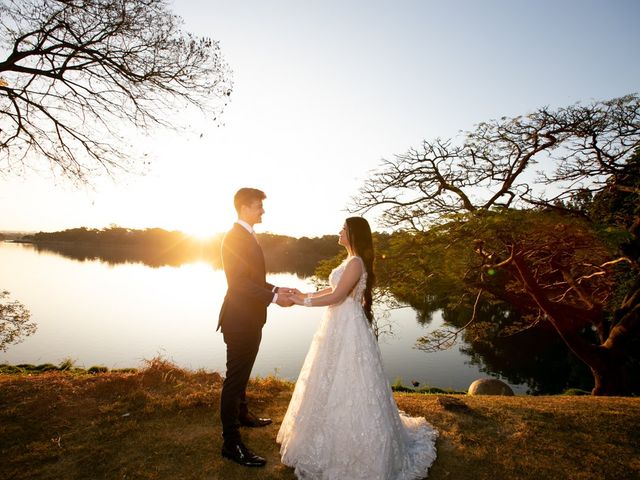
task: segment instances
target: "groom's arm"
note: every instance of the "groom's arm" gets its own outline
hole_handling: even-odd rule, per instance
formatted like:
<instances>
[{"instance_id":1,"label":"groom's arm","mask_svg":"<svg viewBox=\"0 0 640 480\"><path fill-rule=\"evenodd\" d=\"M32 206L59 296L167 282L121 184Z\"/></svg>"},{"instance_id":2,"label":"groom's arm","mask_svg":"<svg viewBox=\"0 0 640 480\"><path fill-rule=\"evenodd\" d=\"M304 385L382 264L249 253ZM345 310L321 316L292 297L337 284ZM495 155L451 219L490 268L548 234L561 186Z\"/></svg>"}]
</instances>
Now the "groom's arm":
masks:
<instances>
[{"instance_id":1,"label":"groom's arm","mask_svg":"<svg viewBox=\"0 0 640 480\"><path fill-rule=\"evenodd\" d=\"M254 281L251 275L251 269L242 250L241 242L233 241L235 239L226 238L222 245L222 253L223 267L227 276L229 290L235 294L239 294L255 301L268 305L274 300L275 293L271 291L274 285L258 283Z\"/></svg>"}]
</instances>

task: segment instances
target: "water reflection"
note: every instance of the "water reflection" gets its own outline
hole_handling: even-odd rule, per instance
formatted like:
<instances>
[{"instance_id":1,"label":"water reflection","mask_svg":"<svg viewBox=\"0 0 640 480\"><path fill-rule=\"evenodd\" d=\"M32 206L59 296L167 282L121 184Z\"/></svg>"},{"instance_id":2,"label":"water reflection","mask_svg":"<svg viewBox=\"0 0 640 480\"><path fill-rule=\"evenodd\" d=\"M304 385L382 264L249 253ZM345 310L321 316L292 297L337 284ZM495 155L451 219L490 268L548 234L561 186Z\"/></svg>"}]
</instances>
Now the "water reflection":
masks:
<instances>
[{"instance_id":1,"label":"water reflection","mask_svg":"<svg viewBox=\"0 0 640 480\"><path fill-rule=\"evenodd\" d=\"M196 262L205 262L210 263L216 268L222 268L219 256L212 253L204 246L198 249L187 249L175 248L159 250L137 245L130 246L77 244L61 243L35 244L25 243L23 248L32 248L39 253L54 253L70 259L82 262L98 260L113 266L125 263L141 263L147 266L155 268L166 266L180 266L184 264Z\"/></svg>"},{"instance_id":2,"label":"water reflection","mask_svg":"<svg viewBox=\"0 0 640 480\"><path fill-rule=\"evenodd\" d=\"M50 241L22 244L26 248L34 248L38 253L51 252L80 262L98 260L113 266L124 263L140 263L155 268L166 266L180 266L187 263L207 262L217 269L223 268L220 255L222 236L218 235L206 240L200 240L172 232L162 232L167 238L154 238L153 242L116 243L62 242ZM306 277L313 275L318 261L335 256L341 249L337 242L337 237L329 235L318 238L295 238L269 234L257 234L265 255L267 271L272 272L287 272Z\"/></svg>"},{"instance_id":3,"label":"water reflection","mask_svg":"<svg viewBox=\"0 0 640 480\"><path fill-rule=\"evenodd\" d=\"M0 284L31 308L33 320L38 323L38 332L0 355L0 363L59 363L68 358L85 368L95 365L105 365L111 368L134 367L159 354L185 368L225 371L225 347L220 333L216 332L217 316L226 286L223 272L207 261L151 267L142 263L124 263L79 257L83 261L70 261L70 257L50 249L27 247L16 244L0 244ZM390 318L396 335L381 339L381 350L390 382L400 377L407 386L412 381L438 386L464 389L481 374L478 367L466 363L467 357L457 349L428 355L412 348L416 338L425 333L425 328L417 323L414 309L404 308L392 312ZM272 307L263 334L263 342L253 373L264 376L275 373L284 378L296 379L314 333L320 321L321 309ZM309 277L294 274L269 273L270 282L309 290L313 288Z\"/></svg>"},{"instance_id":4,"label":"water reflection","mask_svg":"<svg viewBox=\"0 0 640 480\"><path fill-rule=\"evenodd\" d=\"M215 332L218 311L227 285L215 254L206 249L179 254L171 249L164 252L138 248L54 245L0 244L0 287L9 290L32 311L32 318L38 325L38 333L0 355L0 363L58 363L69 357L83 367L101 364L114 368L137 366L145 359L161 355L184 367L225 371L225 347L220 334ZM492 338L472 331L450 350L427 354L414 348L416 339L444 324L442 313L410 308L393 309L387 320L394 334L381 338L380 345L390 382L400 378L406 386L413 381L445 388L466 389L474 379L488 375L503 378L519 392L555 393L569 387L591 389L591 376L584 366L574 360L554 334L534 329L506 338ZM321 309L283 308L270 307L262 348L253 373L260 375L276 374L295 380L320 319ZM271 260L269 279L272 283L310 290L314 288L309 272L313 268L300 262L286 263L286 255L276 255L276 260ZM445 312L447 321L453 325L466 321L465 314L456 319L451 312ZM483 315L494 322L502 313L485 311ZM296 270L303 273L281 273Z\"/></svg>"},{"instance_id":5,"label":"water reflection","mask_svg":"<svg viewBox=\"0 0 640 480\"><path fill-rule=\"evenodd\" d=\"M528 386L527 392L533 394L546 394L562 392L572 387L590 391L593 386L593 377L587 366L571 353L554 329L546 322L541 322L534 326L522 327L520 313L503 304L495 302L480 302L477 306L477 319L463 330L460 351L469 357L469 362L488 374L502 377L512 384L524 384ZM469 322L472 315L471 309L458 305L451 305L432 310L432 306L426 305L423 310L418 310L417 318L419 323L426 325L431 324L434 312L445 321L448 327L458 330Z\"/></svg>"},{"instance_id":6,"label":"water reflection","mask_svg":"<svg viewBox=\"0 0 640 480\"><path fill-rule=\"evenodd\" d=\"M137 366L144 360L161 355L184 367L225 371L225 347L220 334L215 332L218 312L226 286L224 275L214 254L206 249L182 252L115 247L49 245L43 246L0 243L0 287L9 290L32 311L32 318L38 325L38 333L0 355L0 363L58 363L69 357L83 367L102 364L114 368ZM401 377L406 386L413 381L446 388L465 389L477 378L489 375L503 378L519 392L556 393L568 387L591 388L589 371L573 360L552 332L532 330L507 338L468 335L450 350L427 354L414 348L416 339L444 324L441 312L426 313L412 308L393 309L388 319L395 335L381 338L380 344L388 377L392 382ZM295 380L320 319L321 309L287 308L272 306L263 336L264 340L254 371L258 375L276 374ZM280 254L270 261L269 281L311 291L310 266L295 260L287 264L285 254ZM448 312L447 321L456 324L463 320L454 318ZM496 313L484 312L485 316L496 317Z\"/></svg>"},{"instance_id":7,"label":"water reflection","mask_svg":"<svg viewBox=\"0 0 640 480\"><path fill-rule=\"evenodd\" d=\"M470 357L472 364L478 366L483 371L504 377L511 383L528 385L528 392L536 394L558 393L570 388L578 388L589 391L593 386L593 377L587 366L576 358L548 325L544 324L511 336L494 338L491 342L477 341L471 336L465 335L467 345L461 348L462 352Z\"/></svg>"}]
</instances>

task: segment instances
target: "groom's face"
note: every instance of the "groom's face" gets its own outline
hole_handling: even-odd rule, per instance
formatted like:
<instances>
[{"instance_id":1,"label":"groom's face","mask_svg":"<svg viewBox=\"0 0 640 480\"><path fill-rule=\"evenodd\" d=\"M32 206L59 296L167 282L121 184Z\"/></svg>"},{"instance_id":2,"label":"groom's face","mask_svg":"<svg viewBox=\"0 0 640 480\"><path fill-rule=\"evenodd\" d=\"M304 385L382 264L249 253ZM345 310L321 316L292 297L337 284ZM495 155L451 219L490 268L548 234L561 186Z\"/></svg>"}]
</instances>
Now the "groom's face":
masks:
<instances>
[{"instance_id":1,"label":"groom's face","mask_svg":"<svg viewBox=\"0 0 640 480\"><path fill-rule=\"evenodd\" d=\"M243 207L243 214L245 221L252 225L256 224L261 223L262 219L262 215L265 213L262 200L256 200L248 205Z\"/></svg>"}]
</instances>

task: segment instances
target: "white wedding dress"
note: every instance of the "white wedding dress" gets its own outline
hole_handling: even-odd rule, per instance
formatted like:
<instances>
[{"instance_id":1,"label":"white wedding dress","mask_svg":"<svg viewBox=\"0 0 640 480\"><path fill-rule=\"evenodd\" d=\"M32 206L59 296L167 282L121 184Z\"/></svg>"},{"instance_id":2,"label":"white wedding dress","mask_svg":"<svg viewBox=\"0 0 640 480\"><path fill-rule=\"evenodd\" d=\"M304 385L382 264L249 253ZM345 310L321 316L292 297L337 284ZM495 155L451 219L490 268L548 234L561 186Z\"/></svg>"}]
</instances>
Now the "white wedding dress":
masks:
<instances>
[{"instance_id":1,"label":"white wedding dress","mask_svg":"<svg viewBox=\"0 0 640 480\"><path fill-rule=\"evenodd\" d=\"M277 436L277 442L281 444L282 463L294 468L297 479L314 480L408 480L425 478L436 456L435 443L438 432L423 418L408 417L398 410L390 385L383 370L379 347L362 307L362 299L366 284L366 271L349 296L341 303L327 307L320 325L314 337L295 387L293 395ZM349 261L363 261L358 257L349 257L333 271L328 279L334 289Z\"/></svg>"}]
</instances>

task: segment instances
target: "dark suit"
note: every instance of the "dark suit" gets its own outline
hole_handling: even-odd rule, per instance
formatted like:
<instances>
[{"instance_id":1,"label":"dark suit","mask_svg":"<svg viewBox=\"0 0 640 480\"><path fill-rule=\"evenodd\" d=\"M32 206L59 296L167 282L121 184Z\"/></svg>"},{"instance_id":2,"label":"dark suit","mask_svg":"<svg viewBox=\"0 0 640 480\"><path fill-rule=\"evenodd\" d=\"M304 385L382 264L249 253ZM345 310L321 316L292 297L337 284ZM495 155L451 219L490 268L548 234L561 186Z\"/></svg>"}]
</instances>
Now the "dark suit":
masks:
<instances>
[{"instance_id":1,"label":"dark suit","mask_svg":"<svg viewBox=\"0 0 640 480\"><path fill-rule=\"evenodd\" d=\"M221 393L220 413L225 441L239 440L239 416L245 416L248 411L246 400L246 388L261 340L262 328L267 318L267 308L272 301L277 288L266 282L266 272L264 258L261 248L254 237L241 225L236 223L225 236L222 243L222 260L228 287L220 313L218 326L222 331L227 349L227 370Z\"/></svg>"}]
</instances>

